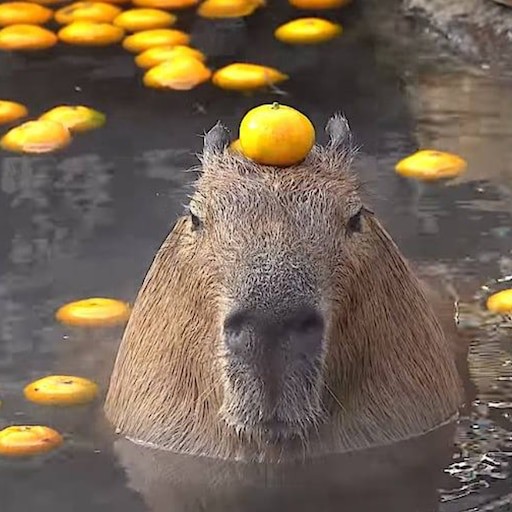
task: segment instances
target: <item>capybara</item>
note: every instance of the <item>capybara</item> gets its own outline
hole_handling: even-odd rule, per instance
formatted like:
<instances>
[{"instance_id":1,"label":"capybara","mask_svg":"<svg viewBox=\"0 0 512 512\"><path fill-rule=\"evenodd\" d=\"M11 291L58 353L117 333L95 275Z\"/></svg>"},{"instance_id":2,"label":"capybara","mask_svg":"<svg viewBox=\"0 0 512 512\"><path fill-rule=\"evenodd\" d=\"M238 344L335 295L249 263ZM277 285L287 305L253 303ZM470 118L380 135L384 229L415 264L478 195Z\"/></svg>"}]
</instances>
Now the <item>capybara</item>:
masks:
<instances>
[{"instance_id":1,"label":"capybara","mask_svg":"<svg viewBox=\"0 0 512 512\"><path fill-rule=\"evenodd\" d=\"M460 403L460 385L451 349L421 283L376 217L362 202L359 180L351 170L355 152L348 123L342 115L334 115L327 124L328 142L323 146L316 145L302 163L285 168L257 165L229 148L229 132L219 123L205 135L200 175L185 214L181 216L159 250L139 292L116 359L105 404L106 416L120 433L132 440L176 452L234 460L276 462L308 458L390 443L426 432L454 416Z\"/></svg>"}]
</instances>

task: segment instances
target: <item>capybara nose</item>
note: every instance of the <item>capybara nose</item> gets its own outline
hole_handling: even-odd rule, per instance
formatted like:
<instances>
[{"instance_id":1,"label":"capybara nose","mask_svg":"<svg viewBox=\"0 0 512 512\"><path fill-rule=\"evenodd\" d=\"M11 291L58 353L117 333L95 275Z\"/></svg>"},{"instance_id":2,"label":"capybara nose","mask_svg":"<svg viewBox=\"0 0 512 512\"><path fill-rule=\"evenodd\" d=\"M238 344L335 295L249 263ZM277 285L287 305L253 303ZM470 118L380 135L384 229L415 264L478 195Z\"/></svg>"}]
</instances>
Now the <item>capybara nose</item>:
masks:
<instances>
[{"instance_id":1,"label":"capybara nose","mask_svg":"<svg viewBox=\"0 0 512 512\"><path fill-rule=\"evenodd\" d=\"M265 355L276 350L285 350L291 355L309 355L313 356L321 351L324 337L324 321L322 315L316 308L309 306L303 306L284 312L249 309L237 309L228 314L224 322L224 337L227 348L232 355L244 358L259 355Z\"/></svg>"}]
</instances>

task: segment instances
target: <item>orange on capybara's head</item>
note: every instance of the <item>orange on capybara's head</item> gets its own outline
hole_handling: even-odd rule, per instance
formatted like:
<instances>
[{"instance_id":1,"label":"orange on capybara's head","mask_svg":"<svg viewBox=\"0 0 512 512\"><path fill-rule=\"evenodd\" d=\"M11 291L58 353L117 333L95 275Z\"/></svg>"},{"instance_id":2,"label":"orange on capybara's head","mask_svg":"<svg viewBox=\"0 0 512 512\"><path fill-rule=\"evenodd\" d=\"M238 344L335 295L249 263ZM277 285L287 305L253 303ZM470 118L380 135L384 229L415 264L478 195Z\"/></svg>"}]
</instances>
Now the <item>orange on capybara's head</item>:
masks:
<instances>
[{"instance_id":1,"label":"orange on capybara's head","mask_svg":"<svg viewBox=\"0 0 512 512\"><path fill-rule=\"evenodd\" d=\"M338 114L327 123L328 144L314 147L302 163L284 169L259 165L230 150L228 132L218 123L205 137L201 174L186 213L180 218L158 252L142 286L121 343L107 395L106 415L116 428L129 438L178 452L228 459L274 462L347 451L395 441L422 433L449 419L459 406L460 390L453 355L421 285L381 224L362 202L357 178L350 172L354 155L348 123Z\"/></svg>"}]
</instances>

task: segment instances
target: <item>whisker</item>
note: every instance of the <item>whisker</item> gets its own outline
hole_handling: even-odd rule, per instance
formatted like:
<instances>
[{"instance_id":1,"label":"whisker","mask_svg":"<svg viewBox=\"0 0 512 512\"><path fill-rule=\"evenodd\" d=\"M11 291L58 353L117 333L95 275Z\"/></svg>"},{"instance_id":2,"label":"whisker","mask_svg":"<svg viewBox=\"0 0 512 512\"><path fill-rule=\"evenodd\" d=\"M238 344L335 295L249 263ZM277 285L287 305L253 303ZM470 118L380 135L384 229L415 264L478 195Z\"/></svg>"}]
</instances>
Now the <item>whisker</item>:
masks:
<instances>
[{"instance_id":1,"label":"whisker","mask_svg":"<svg viewBox=\"0 0 512 512\"><path fill-rule=\"evenodd\" d=\"M328 385L327 383L324 383L325 387L329 393L332 397L343 412L346 412L344 407L340 401L335 394Z\"/></svg>"},{"instance_id":2,"label":"whisker","mask_svg":"<svg viewBox=\"0 0 512 512\"><path fill-rule=\"evenodd\" d=\"M199 400L204 400L208 398L216 389L216 387L217 386L213 385L208 389L204 390L197 398L197 402L201 401Z\"/></svg>"}]
</instances>

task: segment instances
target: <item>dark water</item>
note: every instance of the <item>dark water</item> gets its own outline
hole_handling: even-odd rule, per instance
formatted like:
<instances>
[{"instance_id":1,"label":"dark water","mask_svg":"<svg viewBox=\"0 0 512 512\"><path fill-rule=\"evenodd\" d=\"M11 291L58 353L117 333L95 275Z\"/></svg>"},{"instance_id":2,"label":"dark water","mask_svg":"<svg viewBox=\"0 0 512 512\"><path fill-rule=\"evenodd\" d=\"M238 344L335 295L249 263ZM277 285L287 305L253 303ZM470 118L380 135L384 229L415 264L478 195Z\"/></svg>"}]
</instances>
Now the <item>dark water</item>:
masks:
<instances>
[{"instance_id":1,"label":"dark water","mask_svg":"<svg viewBox=\"0 0 512 512\"><path fill-rule=\"evenodd\" d=\"M24 102L35 115L59 103L87 104L106 113L109 121L103 129L76 137L71 146L60 153L41 157L0 154L0 400L0 429L10 424L49 424L66 436L65 448L42 460L20 461L0 460L0 511L51 512L307 511L455 512L484 510L507 511L511 490L509 460L512 454L511 381L510 329L501 320L482 316L476 294L483 283L512 273L512 107L510 78L490 75L485 69L461 66L434 41L401 23L391 4L383 7L372 2L332 16L345 24L345 35L335 42L312 49L286 48L272 39L272 29L291 15L282 5L274 5L251 18L246 26L237 22L211 24L183 15L182 26L192 31L194 42L208 53L212 66L242 58L278 67L293 77L282 88L285 94L263 93L250 96L221 92L208 85L190 92L156 92L144 88L131 56L118 49L97 50L57 49L40 56L0 55L0 97ZM47 373L79 374L105 383L120 331L85 332L58 326L53 317L58 305L87 296L109 296L132 301L152 258L186 201L187 186L195 175L182 171L198 162L193 154L201 149L201 134L220 119L234 131L244 113L255 105L277 99L302 109L320 128L337 109L346 113L362 151L358 167L371 193L372 204L404 251L430 279L459 298L463 341L471 343L468 365L460 363L466 379L467 405L455 436L451 426L395 446L322 461L315 466L275 468L234 465L146 451L121 440L110 441L97 406L55 412L26 402L22 396L23 385ZM447 185L418 186L393 174L393 163L421 145L459 153L470 162L467 175Z\"/></svg>"}]
</instances>

